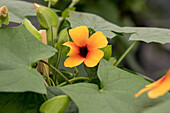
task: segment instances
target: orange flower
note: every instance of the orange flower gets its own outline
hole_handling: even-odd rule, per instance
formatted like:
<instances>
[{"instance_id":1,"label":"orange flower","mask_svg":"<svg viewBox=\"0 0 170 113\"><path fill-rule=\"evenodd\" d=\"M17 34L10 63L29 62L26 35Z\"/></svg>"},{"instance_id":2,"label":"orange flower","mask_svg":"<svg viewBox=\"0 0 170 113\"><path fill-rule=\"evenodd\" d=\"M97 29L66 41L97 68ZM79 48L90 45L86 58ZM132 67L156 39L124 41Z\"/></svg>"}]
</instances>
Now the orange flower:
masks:
<instances>
[{"instance_id":1,"label":"orange flower","mask_svg":"<svg viewBox=\"0 0 170 113\"><path fill-rule=\"evenodd\" d=\"M70 42L70 41L64 43L63 45L70 47L70 50L67 56L70 56L65 60L64 65L66 67L74 67L80 65L83 61L87 67L92 67L96 66L104 55L104 53L103 51L98 49L98 48L102 48L106 46L107 46L108 42L106 37L104 36L102 32L98 31L96 33L92 34L90 38L88 40L89 34L89 32L87 27L85 26L80 26L69 30L69 33L73 41L74 42Z\"/></svg>"},{"instance_id":2,"label":"orange flower","mask_svg":"<svg viewBox=\"0 0 170 113\"><path fill-rule=\"evenodd\" d=\"M149 98L152 98L153 99L163 95L170 90L170 68L169 70L166 74L166 75L161 78L157 81L151 84L144 86L147 87L141 90L136 94L135 93L135 97L137 97L143 93L149 90L150 90L148 93Z\"/></svg>"}]
</instances>

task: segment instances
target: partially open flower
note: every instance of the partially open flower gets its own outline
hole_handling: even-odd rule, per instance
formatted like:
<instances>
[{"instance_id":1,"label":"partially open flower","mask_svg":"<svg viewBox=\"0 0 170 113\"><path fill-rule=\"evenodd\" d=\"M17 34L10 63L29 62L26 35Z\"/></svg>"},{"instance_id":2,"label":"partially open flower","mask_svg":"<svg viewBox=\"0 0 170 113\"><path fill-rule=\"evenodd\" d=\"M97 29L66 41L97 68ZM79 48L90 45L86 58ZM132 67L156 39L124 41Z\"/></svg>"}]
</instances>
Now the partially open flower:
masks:
<instances>
[{"instance_id":1,"label":"partially open flower","mask_svg":"<svg viewBox=\"0 0 170 113\"><path fill-rule=\"evenodd\" d=\"M152 98L153 99L163 95L170 90L170 68L169 70L166 74L166 75L161 78L157 81L151 84L144 86L147 87L141 90L136 94L135 93L135 97L137 97L143 93L147 91L149 91L148 94L149 98Z\"/></svg>"},{"instance_id":2,"label":"partially open flower","mask_svg":"<svg viewBox=\"0 0 170 113\"><path fill-rule=\"evenodd\" d=\"M65 61L64 63L65 67L74 67L80 65L83 61L87 67L92 67L96 66L104 55L104 53L103 51L98 49L98 48L102 48L106 46L107 46L108 42L106 37L104 36L102 32L98 31L96 33L92 34L90 38L88 38L89 36L89 32L87 27L85 26L80 26L69 30L69 34L71 37L73 41L74 42L70 42L70 41L64 43L64 45L70 47L70 52L66 55L69 56Z\"/></svg>"}]
</instances>

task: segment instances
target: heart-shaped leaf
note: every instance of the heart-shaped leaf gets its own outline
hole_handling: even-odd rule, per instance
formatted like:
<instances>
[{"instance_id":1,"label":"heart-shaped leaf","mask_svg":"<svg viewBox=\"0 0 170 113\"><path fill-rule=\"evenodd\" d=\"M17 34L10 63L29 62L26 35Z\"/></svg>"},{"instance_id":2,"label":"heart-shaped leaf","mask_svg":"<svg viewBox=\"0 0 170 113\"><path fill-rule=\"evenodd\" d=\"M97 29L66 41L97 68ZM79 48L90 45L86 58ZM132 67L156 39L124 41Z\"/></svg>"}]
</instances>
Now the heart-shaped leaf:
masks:
<instances>
[{"instance_id":1,"label":"heart-shaped leaf","mask_svg":"<svg viewBox=\"0 0 170 113\"><path fill-rule=\"evenodd\" d=\"M42 43L36 38L26 29L24 25L14 28L0 28L0 79L0 91L3 92L20 92L31 91L39 93L46 93L46 88L45 88L42 76L34 69L30 66L39 60L43 59L48 58L55 54L56 50L56 49Z\"/></svg>"},{"instance_id":2,"label":"heart-shaped leaf","mask_svg":"<svg viewBox=\"0 0 170 113\"><path fill-rule=\"evenodd\" d=\"M162 98L153 100L149 99L146 95L143 95L138 98L133 97L135 96L133 95L147 84L149 84L149 82L148 82L141 77L125 71L113 66L113 65L108 62L104 60L101 60L98 70L98 75L101 81L101 89L99 89L97 85L88 83L83 83L72 85L61 87L61 90L67 94L68 94L78 107L80 113L139 113L143 110L156 104L164 100L166 98Z\"/></svg>"}]
</instances>

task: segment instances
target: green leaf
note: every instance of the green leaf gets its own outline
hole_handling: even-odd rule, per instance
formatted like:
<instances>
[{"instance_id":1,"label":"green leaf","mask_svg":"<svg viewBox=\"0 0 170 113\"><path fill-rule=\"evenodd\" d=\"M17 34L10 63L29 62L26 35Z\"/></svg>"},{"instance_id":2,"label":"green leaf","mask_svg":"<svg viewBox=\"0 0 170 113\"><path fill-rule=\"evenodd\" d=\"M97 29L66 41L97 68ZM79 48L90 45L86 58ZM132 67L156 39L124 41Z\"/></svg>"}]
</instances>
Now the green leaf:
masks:
<instances>
[{"instance_id":1,"label":"green leaf","mask_svg":"<svg viewBox=\"0 0 170 113\"><path fill-rule=\"evenodd\" d=\"M71 11L75 11L76 8L75 7L71 7L66 9L62 12L62 17L65 18L67 18L69 14L69 9Z\"/></svg>"},{"instance_id":2,"label":"green leaf","mask_svg":"<svg viewBox=\"0 0 170 113\"><path fill-rule=\"evenodd\" d=\"M27 29L29 32L30 30L30 34L31 33L38 39L42 39L42 36L38 31L31 23L28 19L25 19L25 21L23 23Z\"/></svg>"},{"instance_id":3,"label":"green leaf","mask_svg":"<svg viewBox=\"0 0 170 113\"><path fill-rule=\"evenodd\" d=\"M48 99L45 103L44 102L40 108L40 112L45 113L63 113L64 111L67 107L70 101L69 97L66 95L60 95L62 96L57 96L53 98L52 97L49 101Z\"/></svg>"},{"instance_id":4,"label":"green leaf","mask_svg":"<svg viewBox=\"0 0 170 113\"><path fill-rule=\"evenodd\" d=\"M71 11L69 11L69 17L67 18L71 24L71 27L75 27L84 25L95 30L95 31L99 31L103 32L106 37L111 38L115 37L116 35L113 31L117 32L130 33L132 32L125 31L120 27L107 21L104 19L94 14L86 13Z\"/></svg>"},{"instance_id":5,"label":"green leaf","mask_svg":"<svg viewBox=\"0 0 170 113\"><path fill-rule=\"evenodd\" d=\"M39 113L39 109L40 105L44 102L44 99L42 95L34 93L0 93L0 113Z\"/></svg>"},{"instance_id":6,"label":"green leaf","mask_svg":"<svg viewBox=\"0 0 170 113\"><path fill-rule=\"evenodd\" d=\"M39 93L46 93L46 88L45 88L42 76L33 68L31 66L33 63L38 61L39 60L43 59L48 58L55 54L56 50L56 49L42 43L29 32L24 25L20 25L22 26L11 28L0 28L0 52L1 50L0 59L0 87L0 91L3 92L20 92L31 91Z\"/></svg>"},{"instance_id":7,"label":"green leaf","mask_svg":"<svg viewBox=\"0 0 170 113\"><path fill-rule=\"evenodd\" d=\"M163 97L158 99L153 100L148 98L145 93L138 98L135 98L134 95L136 93L141 89L147 84L150 84L140 76L130 73L113 66L113 65L108 62L104 60L101 60L98 70L98 75L101 82L102 89L99 89L97 85L88 83L83 83L77 84L61 87L61 90L71 97L71 98L75 103L78 107L80 113L138 113L143 110L167 99Z\"/></svg>"},{"instance_id":8,"label":"green leaf","mask_svg":"<svg viewBox=\"0 0 170 113\"><path fill-rule=\"evenodd\" d=\"M108 45L105 47L100 49L104 52L104 57L102 57L108 61L110 59L112 52L112 45Z\"/></svg>"},{"instance_id":9,"label":"green leaf","mask_svg":"<svg viewBox=\"0 0 170 113\"><path fill-rule=\"evenodd\" d=\"M33 3L31 3L23 1L18 1L4 0L0 0L0 7L5 6L7 6L9 14L9 21L12 22L21 23L26 17L31 16L35 16L36 14L35 9Z\"/></svg>"},{"instance_id":10,"label":"green leaf","mask_svg":"<svg viewBox=\"0 0 170 113\"><path fill-rule=\"evenodd\" d=\"M90 80L98 78L97 73L98 65L94 67L88 67L85 65L84 64L84 68L87 73L87 74L90 79Z\"/></svg>"},{"instance_id":11,"label":"green leaf","mask_svg":"<svg viewBox=\"0 0 170 113\"><path fill-rule=\"evenodd\" d=\"M148 43L151 42L155 42L164 44L166 43L170 43L170 31L169 29L145 27L120 27L107 21L100 17L94 14L78 12L73 11L69 11L69 17L67 18L71 24L71 27L75 27L84 25L95 30L95 31L99 31L103 32L106 37L111 38L115 37L115 36L120 34L121 33L130 33L131 35L129 40L137 40L144 41Z\"/></svg>"},{"instance_id":12,"label":"green leaf","mask_svg":"<svg viewBox=\"0 0 170 113\"><path fill-rule=\"evenodd\" d=\"M138 40L143 41L148 43L153 42L162 43L160 44L170 43L170 29L157 28L141 27L126 27L122 28L126 31L128 31L135 32L130 36L129 40Z\"/></svg>"},{"instance_id":13,"label":"green leaf","mask_svg":"<svg viewBox=\"0 0 170 113\"><path fill-rule=\"evenodd\" d=\"M58 23L58 18L56 14L50 9L46 7L42 6L40 6L37 11L36 14L37 12L37 16L40 23L43 27L48 29L49 28L53 26L54 27L56 27Z\"/></svg>"},{"instance_id":14,"label":"green leaf","mask_svg":"<svg viewBox=\"0 0 170 113\"><path fill-rule=\"evenodd\" d=\"M170 111L170 106L169 108L170 102L169 98L168 100L167 100L164 102L152 107L148 109L141 113L169 113Z\"/></svg>"},{"instance_id":15,"label":"green leaf","mask_svg":"<svg viewBox=\"0 0 170 113\"><path fill-rule=\"evenodd\" d=\"M69 36L67 30L68 29L63 29L59 34L57 44L56 42L56 47L60 49L62 49L63 48L63 44L68 41L69 41Z\"/></svg>"}]
</instances>

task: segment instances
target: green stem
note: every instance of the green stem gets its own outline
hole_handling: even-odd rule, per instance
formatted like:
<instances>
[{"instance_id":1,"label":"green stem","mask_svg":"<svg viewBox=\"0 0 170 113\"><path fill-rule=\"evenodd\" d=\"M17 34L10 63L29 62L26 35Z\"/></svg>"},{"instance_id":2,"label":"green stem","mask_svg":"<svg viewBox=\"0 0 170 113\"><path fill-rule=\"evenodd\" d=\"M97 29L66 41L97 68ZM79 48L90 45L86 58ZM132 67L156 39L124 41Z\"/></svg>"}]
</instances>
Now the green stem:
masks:
<instances>
[{"instance_id":1,"label":"green stem","mask_svg":"<svg viewBox=\"0 0 170 113\"><path fill-rule=\"evenodd\" d=\"M51 2L49 0L48 4L48 8L52 7L51 6Z\"/></svg>"},{"instance_id":2,"label":"green stem","mask_svg":"<svg viewBox=\"0 0 170 113\"><path fill-rule=\"evenodd\" d=\"M0 29L2 25L2 19L0 19Z\"/></svg>"},{"instance_id":3,"label":"green stem","mask_svg":"<svg viewBox=\"0 0 170 113\"><path fill-rule=\"evenodd\" d=\"M47 99L45 95L44 95L42 95L42 96L45 102Z\"/></svg>"},{"instance_id":4,"label":"green stem","mask_svg":"<svg viewBox=\"0 0 170 113\"><path fill-rule=\"evenodd\" d=\"M62 22L64 19L63 17L59 17L58 20L58 24L56 28L56 32L58 33L58 31Z\"/></svg>"},{"instance_id":5,"label":"green stem","mask_svg":"<svg viewBox=\"0 0 170 113\"><path fill-rule=\"evenodd\" d=\"M126 56L137 43L139 41L135 41L123 54L116 63L115 66L118 66L120 63Z\"/></svg>"},{"instance_id":6,"label":"green stem","mask_svg":"<svg viewBox=\"0 0 170 113\"><path fill-rule=\"evenodd\" d=\"M53 36L53 30L51 25L50 30L50 34L52 43L52 47L54 47L54 36L53 38L54 34Z\"/></svg>"},{"instance_id":7,"label":"green stem","mask_svg":"<svg viewBox=\"0 0 170 113\"><path fill-rule=\"evenodd\" d=\"M58 51L56 64L56 65L57 70L60 62L62 50L60 48Z\"/></svg>"},{"instance_id":8,"label":"green stem","mask_svg":"<svg viewBox=\"0 0 170 113\"><path fill-rule=\"evenodd\" d=\"M39 61L46 64L53 69L58 73L70 84L71 84L71 83L61 72L52 65L42 60Z\"/></svg>"},{"instance_id":9,"label":"green stem","mask_svg":"<svg viewBox=\"0 0 170 113\"><path fill-rule=\"evenodd\" d=\"M69 80L70 83L72 83L76 81L81 80L90 81L90 79L86 77L77 77L79 78L74 78ZM59 87L63 86L67 84L67 82L64 82L58 85L58 87Z\"/></svg>"},{"instance_id":10,"label":"green stem","mask_svg":"<svg viewBox=\"0 0 170 113\"><path fill-rule=\"evenodd\" d=\"M46 77L49 85L52 86L51 83L50 78L49 78L47 69L44 63L43 62L43 66L44 68L46 73Z\"/></svg>"},{"instance_id":11,"label":"green stem","mask_svg":"<svg viewBox=\"0 0 170 113\"><path fill-rule=\"evenodd\" d=\"M47 31L47 40L48 42L51 41L51 46L54 47L54 43L53 34L54 36L52 26L48 28Z\"/></svg>"},{"instance_id":12,"label":"green stem","mask_svg":"<svg viewBox=\"0 0 170 113\"><path fill-rule=\"evenodd\" d=\"M73 7L75 6L73 5L75 5L79 2L75 0L72 0L71 4L68 6L68 8Z\"/></svg>"},{"instance_id":13,"label":"green stem","mask_svg":"<svg viewBox=\"0 0 170 113\"><path fill-rule=\"evenodd\" d=\"M76 68L78 67L74 67L74 73L75 71L74 77L77 77L79 73L78 69Z\"/></svg>"},{"instance_id":14,"label":"green stem","mask_svg":"<svg viewBox=\"0 0 170 113\"><path fill-rule=\"evenodd\" d=\"M52 86L56 86L55 85L54 81L50 78L52 85Z\"/></svg>"},{"instance_id":15,"label":"green stem","mask_svg":"<svg viewBox=\"0 0 170 113\"><path fill-rule=\"evenodd\" d=\"M39 23L38 30L38 32L41 28L41 25Z\"/></svg>"}]
</instances>

